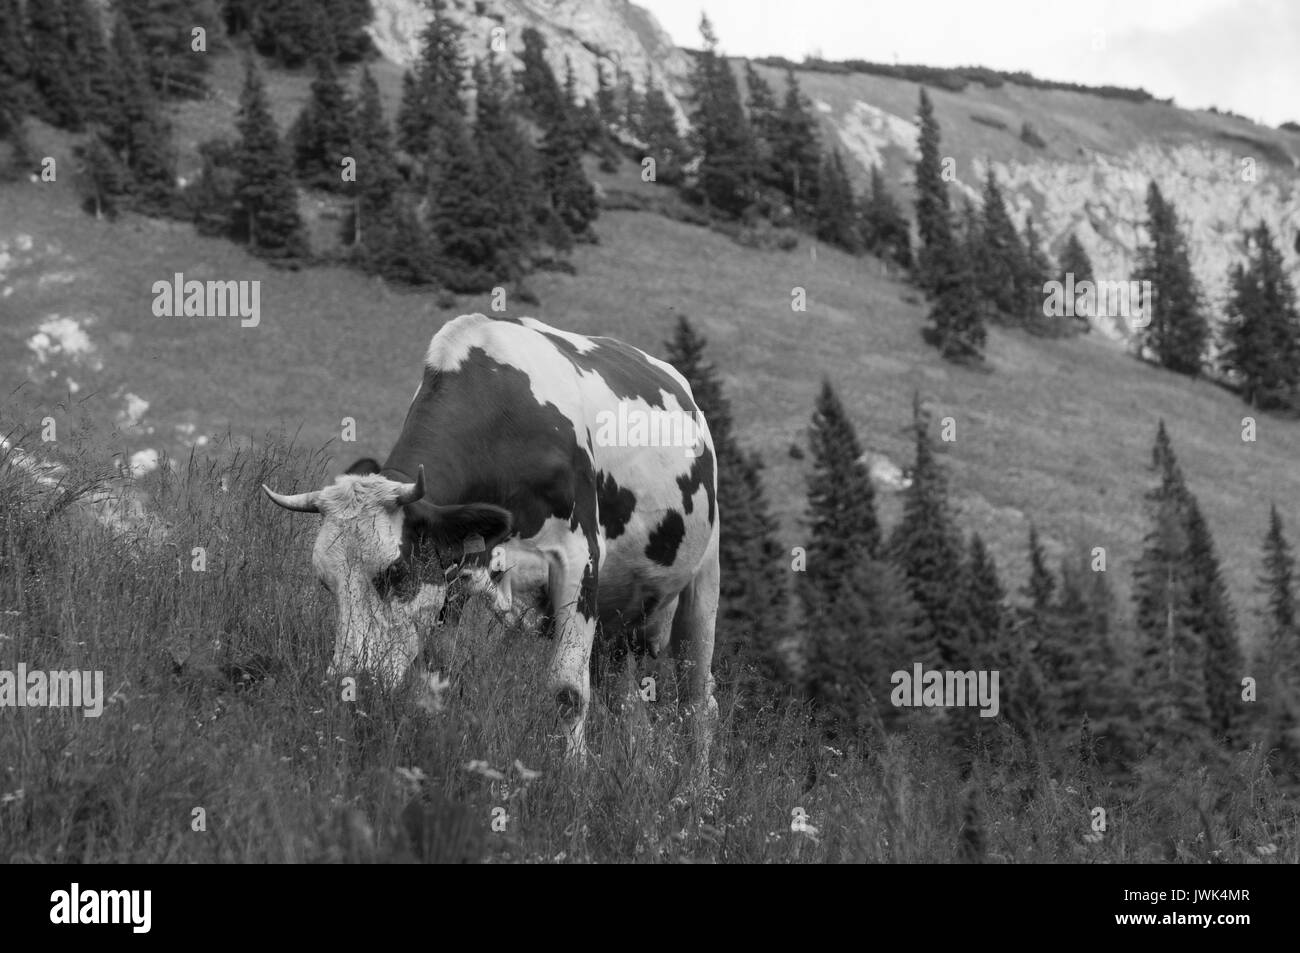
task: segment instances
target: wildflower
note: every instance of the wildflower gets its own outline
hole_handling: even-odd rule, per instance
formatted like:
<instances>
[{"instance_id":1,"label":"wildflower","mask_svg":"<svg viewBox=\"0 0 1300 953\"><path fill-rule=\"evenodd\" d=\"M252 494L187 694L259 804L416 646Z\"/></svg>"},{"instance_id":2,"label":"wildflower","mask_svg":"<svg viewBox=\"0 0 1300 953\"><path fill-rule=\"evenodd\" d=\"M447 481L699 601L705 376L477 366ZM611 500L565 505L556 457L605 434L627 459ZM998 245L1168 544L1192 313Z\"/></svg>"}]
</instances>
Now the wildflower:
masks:
<instances>
[{"instance_id":1,"label":"wildflower","mask_svg":"<svg viewBox=\"0 0 1300 953\"><path fill-rule=\"evenodd\" d=\"M433 714L443 711L445 707L443 696L450 685L450 679L442 676L440 672L423 672L420 677L419 696L416 702L417 706L428 713Z\"/></svg>"},{"instance_id":2,"label":"wildflower","mask_svg":"<svg viewBox=\"0 0 1300 953\"><path fill-rule=\"evenodd\" d=\"M525 767L519 759L515 759L513 766L522 781L526 783L541 777L542 772L538 770L533 770Z\"/></svg>"},{"instance_id":3,"label":"wildflower","mask_svg":"<svg viewBox=\"0 0 1300 953\"><path fill-rule=\"evenodd\" d=\"M488 779L498 781L505 780L505 775L500 771L491 767L487 761L481 760L471 760L464 766L464 770L478 774Z\"/></svg>"},{"instance_id":4,"label":"wildflower","mask_svg":"<svg viewBox=\"0 0 1300 953\"><path fill-rule=\"evenodd\" d=\"M402 779L418 786L421 783L426 780L426 776L422 769L417 766L413 768L399 767L395 769L395 773Z\"/></svg>"}]
</instances>

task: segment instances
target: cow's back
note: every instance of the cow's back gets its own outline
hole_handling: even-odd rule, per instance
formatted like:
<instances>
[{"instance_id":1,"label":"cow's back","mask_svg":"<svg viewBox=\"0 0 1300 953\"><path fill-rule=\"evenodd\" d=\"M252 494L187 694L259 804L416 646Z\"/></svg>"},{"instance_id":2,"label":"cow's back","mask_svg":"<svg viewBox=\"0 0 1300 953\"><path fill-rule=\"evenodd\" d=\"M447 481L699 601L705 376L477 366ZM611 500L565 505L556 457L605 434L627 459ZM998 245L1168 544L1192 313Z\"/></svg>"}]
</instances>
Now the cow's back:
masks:
<instances>
[{"instance_id":1,"label":"cow's back","mask_svg":"<svg viewBox=\"0 0 1300 953\"><path fill-rule=\"evenodd\" d=\"M585 532L594 552L602 553L598 591L602 617L635 615L672 596L690 579L717 535L715 458L711 438L686 381L670 366L616 339L570 334L531 319L493 319L473 313L452 320L435 335L426 354L424 378L384 470L409 478L420 464L426 467L429 498L438 503L487 502L507 507L514 516L518 547L543 546L547 534ZM662 430L664 421L689 420L676 444L647 446L636 428L649 419Z\"/></svg>"}]
</instances>

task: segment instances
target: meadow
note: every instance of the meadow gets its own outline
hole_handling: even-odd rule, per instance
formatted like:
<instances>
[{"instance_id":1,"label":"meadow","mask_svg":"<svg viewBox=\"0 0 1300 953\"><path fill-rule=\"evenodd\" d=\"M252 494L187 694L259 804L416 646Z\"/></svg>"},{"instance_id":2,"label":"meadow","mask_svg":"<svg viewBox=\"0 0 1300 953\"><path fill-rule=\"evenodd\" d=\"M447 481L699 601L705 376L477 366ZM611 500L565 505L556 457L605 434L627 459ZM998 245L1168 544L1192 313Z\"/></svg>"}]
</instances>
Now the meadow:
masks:
<instances>
[{"instance_id":1,"label":"meadow","mask_svg":"<svg viewBox=\"0 0 1300 953\"><path fill-rule=\"evenodd\" d=\"M1161 777L1120 792L1085 758L1051 765L1008 736L963 781L943 740L942 718L917 720L899 734L873 731L860 747L831 744L801 701L740 696L725 676L720 695L722 714L709 782L692 779L689 730L675 705L671 670L606 671L593 699L588 764L565 763L557 716L540 684L550 642L528 627L504 625L485 604L466 599L427 640L426 664L443 675L433 691L420 679L389 695L362 681L354 699L324 677L333 642L332 606L306 563L314 521L278 511L258 491L264 481L288 490L321 483L326 460L273 434L249 449L230 442L157 473L148 488L169 531L165 539L104 527L78 504L105 480L93 431L70 441L60 491L37 488L15 468L0 465L0 669L102 670L108 697L99 718L72 709L0 708L0 860L8 862L1087 862L1195 861L1295 862L1300 856L1295 818L1252 753L1238 755L1230 770ZM653 701L629 693L649 671L659 680ZM1098 806L1106 809L1106 830L1093 830Z\"/></svg>"}]
</instances>

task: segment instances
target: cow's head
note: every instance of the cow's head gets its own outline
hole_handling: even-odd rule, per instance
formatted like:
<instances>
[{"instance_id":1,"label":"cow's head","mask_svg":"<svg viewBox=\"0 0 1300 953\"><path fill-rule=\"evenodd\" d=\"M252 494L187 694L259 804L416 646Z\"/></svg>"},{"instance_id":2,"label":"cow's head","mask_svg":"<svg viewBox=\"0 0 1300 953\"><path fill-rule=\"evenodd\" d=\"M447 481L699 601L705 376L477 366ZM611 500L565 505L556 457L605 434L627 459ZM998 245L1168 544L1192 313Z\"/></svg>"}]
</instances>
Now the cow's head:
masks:
<instances>
[{"instance_id":1,"label":"cow's head","mask_svg":"<svg viewBox=\"0 0 1300 953\"><path fill-rule=\"evenodd\" d=\"M437 558L441 551L456 555L479 547L465 545L473 537L479 537L487 549L510 533L511 513L500 507L482 503L442 506L426 501L423 466L413 482L398 482L379 474L373 461L363 460L322 490L284 496L262 486L271 501L289 510L321 514L322 519L311 558L318 579L335 596L338 618L331 676L369 672L391 687L399 683L419 653L419 630L434 623L444 604L448 584Z\"/></svg>"}]
</instances>

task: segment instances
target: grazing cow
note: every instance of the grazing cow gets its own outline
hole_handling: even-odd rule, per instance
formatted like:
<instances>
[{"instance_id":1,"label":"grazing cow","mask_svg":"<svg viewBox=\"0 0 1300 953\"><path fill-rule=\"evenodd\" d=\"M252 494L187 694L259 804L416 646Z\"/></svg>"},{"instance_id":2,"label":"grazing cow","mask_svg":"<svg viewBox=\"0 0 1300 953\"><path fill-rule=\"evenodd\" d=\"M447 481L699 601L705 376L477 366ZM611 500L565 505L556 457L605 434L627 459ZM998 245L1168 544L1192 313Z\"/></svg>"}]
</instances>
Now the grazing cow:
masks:
<instances>
[{"instance_id":1,"label":"grazing cow","mask_svg":"<svg viewBox=\"0 0 1300 953\"><path fill-rule=\"evenodd\" d=\"M590 696L590 664L597 623L621 630L656 655L667 646L688 668L686 685L705 757L716 711L711 668L719 584L715 456L708 428L683 377L671 366L617 340L566 333L530 318L497 320L473 313L451 320L434 336L425 355L423 376L396 444L383 465L364 459L323 490L285 496L263 487L279 506L323 515L313 554L314 571L338 600L338 630L331 672L369 670L390 684L400 681L419 653L419 632L442 608L446 587L441 571L420 561L431 552L444 554L439 561L488 557L527 586L544 577L556 639L547 679L568 729L568 753L583 755L583 728Z\"/></svg>"}]
</instances>

